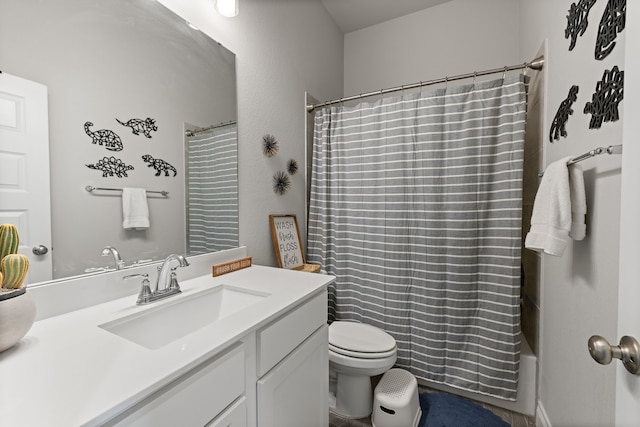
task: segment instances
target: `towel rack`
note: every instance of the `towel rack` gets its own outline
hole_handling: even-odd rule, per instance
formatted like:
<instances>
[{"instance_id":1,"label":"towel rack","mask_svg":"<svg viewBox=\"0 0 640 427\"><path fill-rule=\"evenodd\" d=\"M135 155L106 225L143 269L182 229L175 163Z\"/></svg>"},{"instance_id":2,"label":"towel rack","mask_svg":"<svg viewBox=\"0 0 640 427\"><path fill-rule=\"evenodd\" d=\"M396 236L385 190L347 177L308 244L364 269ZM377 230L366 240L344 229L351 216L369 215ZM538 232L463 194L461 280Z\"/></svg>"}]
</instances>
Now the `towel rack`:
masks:
<instances>
[{"instance_id":1,"label":"towel rack","mask_svg":"<svg viewBox=\"0 0 640 427\"><path fill-rule=\"evenodd\" d=\"M112 188L96 187L88 185L88 186L84 187L87 192L93 192L94 190L113 191L123 191L123 189ZM165 197L168 196L169 192L163 190L161 191L154 191L148 190L145 192L150 193L156 193L160 194Z\"/></svg>"},{"instance_id":2,"label":"towel rack","mask_svg":"<svg viewBox=\"0 0 640 427\"><path fill-rule=\"evenodd\" d=\"M588 152L574 158L573 158L566 162L568 166L577 163L581 161L604 153L611 154L622 154L622 145L611 145L607 147L600 147L593 149Z\"/></svg>"},{"instance_id":3,"label":"towel rack","mask_svg":"<svg viewBox=\"0 0 640 427\"><path fill-rule=\"evenodd\" d=\"M572 158L567 161L567 166L569 166L577 163L592 157L603 154L622 154L622 145L611 145L607 147L598 147L576 157ZM544 173L542 172L537 175L541 178Z\"/></svg>"}]
</instances>

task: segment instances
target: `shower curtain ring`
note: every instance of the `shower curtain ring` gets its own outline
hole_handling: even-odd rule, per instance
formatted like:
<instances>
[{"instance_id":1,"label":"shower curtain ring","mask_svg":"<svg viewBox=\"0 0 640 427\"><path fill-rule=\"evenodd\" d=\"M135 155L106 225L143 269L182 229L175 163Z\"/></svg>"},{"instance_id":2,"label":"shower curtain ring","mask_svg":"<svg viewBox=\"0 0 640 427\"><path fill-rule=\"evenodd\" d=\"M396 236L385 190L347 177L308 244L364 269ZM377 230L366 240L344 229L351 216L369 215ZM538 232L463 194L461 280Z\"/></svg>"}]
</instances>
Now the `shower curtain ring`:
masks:
<instances>
[{"instance_id":1,"label":"shower curtain ring","mask_svg":"<svg viewBox=\"0 0 640 427\"><path fill-rule=\"evenodd\" d=\"M477 71L474 71L473 76L473 82L475 85L477 74L478 74Z\"/></svg>"},{"instance_id":2,"label":"shower curtain ring","mask_svg":"<svg viewBox=\"0 0 640 427\"><path fill-rule=\"evenodd\" d=\"M448 76L445 76L445 90L448 89L448 83L449 79Z\"/></svg>"},{"instance_id":3,"label":"shower curtain ring","mask_svg":"<svg viewBox=\"0 0 640 427\"><path fill-rule=\"evenodd\" d=\"M503 81L506 77L506 73L508 69L508 68L509 67L505 66L503 72L502 80L503 78Z\"/></svg>"}]
</instances>

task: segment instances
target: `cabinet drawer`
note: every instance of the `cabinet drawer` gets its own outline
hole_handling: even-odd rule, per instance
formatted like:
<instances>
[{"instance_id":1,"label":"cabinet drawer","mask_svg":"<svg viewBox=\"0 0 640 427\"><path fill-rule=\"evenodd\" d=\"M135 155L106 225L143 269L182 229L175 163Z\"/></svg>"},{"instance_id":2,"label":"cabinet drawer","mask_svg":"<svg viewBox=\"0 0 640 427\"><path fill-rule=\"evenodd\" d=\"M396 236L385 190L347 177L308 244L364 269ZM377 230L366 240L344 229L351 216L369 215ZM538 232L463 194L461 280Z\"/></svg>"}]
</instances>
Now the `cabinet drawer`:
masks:
<instances>
[{"instance_id":1,"label":"cabinet drawer","mask_svg":"<svg viewBox=\"0 0 640 427\"><path fill-rule=\"evenodd\" d=\"M323 292L309 301L287 313L277 320L257 333L258 356L257 377L261 377L308 337L319 327L327 323L327 290Z\"/></svg>"},{"instance_id":2,"label":"cabinet drawer","mask_svg":"<svg viewBox=\"0 0 640 427\"><path fill-rule=\"evenodd\" d=\"M245 356L244 347L240 344L231 349L201 364L170 384L150 396L106 424L108 426L171 426L188 425L203 426L213 419L235 400L244 393L245 383Z\"/></svg>"},{"instance_id":3,"label":"cabinet drawer","mask_svg":"<svg viewBox=\"0 0 640 427\"><path fill-rule=\"evenodd\" d=\"M247 410L246 397L242 397L223 413L210 423L205 426L207 427L247 427Z\"/></svg>"}]
</instances>

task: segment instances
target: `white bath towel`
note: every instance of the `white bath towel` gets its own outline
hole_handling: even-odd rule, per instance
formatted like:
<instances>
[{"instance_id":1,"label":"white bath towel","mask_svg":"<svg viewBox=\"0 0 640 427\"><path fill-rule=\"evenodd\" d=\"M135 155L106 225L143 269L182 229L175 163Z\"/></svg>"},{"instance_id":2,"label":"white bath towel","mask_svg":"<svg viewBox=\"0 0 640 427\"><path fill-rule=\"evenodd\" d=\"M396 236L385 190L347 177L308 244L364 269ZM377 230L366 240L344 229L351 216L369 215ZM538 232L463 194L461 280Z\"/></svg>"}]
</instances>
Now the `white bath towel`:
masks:
<instances>
[{"instance_id":1,"label":"white bath towel","mask_svg":"<svg viewBox=\"0 0 640 427\"><path fill-rule=\"evenodd\" d=\"M584 239L586 227L585 225L586 201L583 175L581 166L577 164L568 167L566 163L572 158L568 157L554 162L547 167L535 198L531 222L531 228L525 239L526 248L556 256L561 256L564 252L570 237L579 240Z\"/></svg>"},{"instance_id":2,"label":"white bath towel","mask_svg":"<svg viewBox=\"0 0 640 427\"><path fill-rule=\"evenodd\" d=\"M145 188L123 188L122 196L123 216L123 229L146 229L150 227L149 214L146 192Z\"/></svg>"},{"instance_id":3,"label":"white bath towel","mask_svg":"<svg viewBox=\"0 0 640 427\"><path fill-rule=\"evenodd\" d=\"M572 219L571 229L568 235L575 240L583 240L586 234L586 214L587 210L585 189L583 172L581 164L576 164L568 166L569 174L570 192Z\"/></svg>"}]
</instances>

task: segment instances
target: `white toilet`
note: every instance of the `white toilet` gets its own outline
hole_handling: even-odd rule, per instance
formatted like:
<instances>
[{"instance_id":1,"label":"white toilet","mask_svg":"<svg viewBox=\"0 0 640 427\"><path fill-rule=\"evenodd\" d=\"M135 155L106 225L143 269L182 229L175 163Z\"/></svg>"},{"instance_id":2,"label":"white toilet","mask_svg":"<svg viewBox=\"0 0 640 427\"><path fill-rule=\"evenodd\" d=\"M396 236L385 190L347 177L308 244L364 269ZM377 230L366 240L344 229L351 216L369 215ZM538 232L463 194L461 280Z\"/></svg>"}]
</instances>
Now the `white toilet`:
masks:
<instances>
[{"instance_id":1,"label":"white toilet","mask_svg":"<svg viewBox=\"0 0 640 427\"><path fill-rule=\"evenodd\" d=\"M373 400L371 382L371 377L382 374L392 368L397 358L397 350L395 338L377 327L365 324L347 321L335 321L329 327L329 353L330 391L335 394L335 405L330 395L330 407L333 412L346 418L362 418L371 415Z\"/></svg>"}]
</instances>

